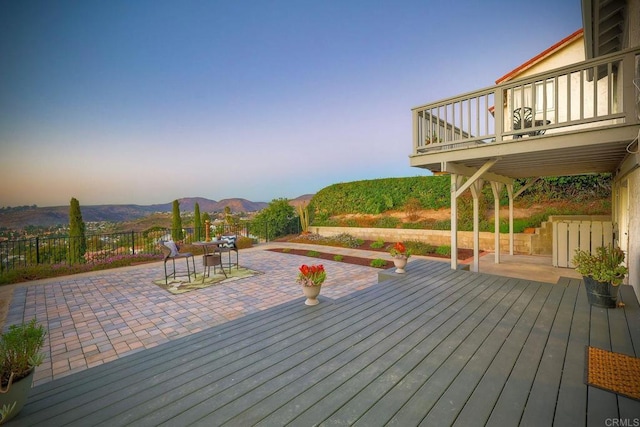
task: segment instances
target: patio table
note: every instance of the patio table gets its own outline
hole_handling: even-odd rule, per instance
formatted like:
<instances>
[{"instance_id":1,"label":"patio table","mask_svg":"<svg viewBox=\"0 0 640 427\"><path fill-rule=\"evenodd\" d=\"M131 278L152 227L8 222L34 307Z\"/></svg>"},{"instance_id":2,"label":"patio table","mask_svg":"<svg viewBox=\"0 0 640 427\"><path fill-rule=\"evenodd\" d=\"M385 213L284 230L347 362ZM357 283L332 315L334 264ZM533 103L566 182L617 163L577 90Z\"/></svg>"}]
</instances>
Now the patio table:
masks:
<instances>
[{"instance_id":1,"label":"patio table","mask_svg":"<svg viewBox=\"0 0 640 427\"><path fill-rule=\"evenodd\" d=\"M207 273L206 277L208 277L210 272L210 267L213 266L215 271L215 266L220 266L226 278L226 273L222 264L221 259L221 254L220 245L226 242L219 240L212 240L210 241L201 241L192 243L195 246L199 246L203 247L204 251L203 258L203 268L207 269ZM203 269L203 280L204 282L205 274Z\"/></svg>"}]
</instances>

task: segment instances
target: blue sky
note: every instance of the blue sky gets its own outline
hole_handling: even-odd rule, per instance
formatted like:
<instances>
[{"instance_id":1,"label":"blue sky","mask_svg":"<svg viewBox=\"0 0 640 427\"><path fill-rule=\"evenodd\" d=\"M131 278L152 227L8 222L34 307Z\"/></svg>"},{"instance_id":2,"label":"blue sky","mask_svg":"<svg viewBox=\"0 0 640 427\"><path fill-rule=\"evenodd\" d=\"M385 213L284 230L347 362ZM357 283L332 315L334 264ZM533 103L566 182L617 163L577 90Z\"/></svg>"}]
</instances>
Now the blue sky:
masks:
<instances>
[{"instance_id":1,"label":"blue sky","mask_svg":"<svg viewBox=\"0 0 640 427\"><path fill-rule=\"evenodd\" d=\"M492 85L496 79L581 27L580 0L496 1L362 1L358 0L298 1L165 1L161 0L67 1L2 0L0 10L0 206L36 205L45 206L67 205L73 196L83 205L164 203L182 197L204 197L216 200L237 196L258 202L316 192L329 184L365 179L425 175L429 172L409 167L412 107Z\"/></svg>"}]
</instances>

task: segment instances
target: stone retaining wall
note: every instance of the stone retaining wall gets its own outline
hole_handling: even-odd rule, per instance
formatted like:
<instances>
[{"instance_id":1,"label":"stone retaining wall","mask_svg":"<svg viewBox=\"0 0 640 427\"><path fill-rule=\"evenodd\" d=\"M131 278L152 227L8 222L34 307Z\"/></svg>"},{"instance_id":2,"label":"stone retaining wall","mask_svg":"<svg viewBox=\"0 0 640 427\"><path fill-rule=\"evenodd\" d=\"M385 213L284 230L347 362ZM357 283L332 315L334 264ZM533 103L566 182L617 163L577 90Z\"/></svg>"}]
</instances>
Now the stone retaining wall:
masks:
<instances>
[{"instance_id":1,"label":"stone retaining wall","mask_svg":"<svg viewBox=\"0 0 640 427\"><path fill-rule=\"evenodd\" d=\"M390 242L395 241L421 241L435 246L450 245L450 230L400 229L371 228L349 227L338 227L310 226L309 230L322 236L330 236L345 233L364 240L382 240ZM535 229L535 233L514 233L514 254L529 254L552 255L552 224L548 223L542 223L542 227ZM494 234L489 232L479 232L481 250L494 252L495 246ZM463 248L473 248L473 232L458 231L458 247ZM500 245L501 253L509 253L509 234L500 234Z\"/></svg>"}]
</instances>

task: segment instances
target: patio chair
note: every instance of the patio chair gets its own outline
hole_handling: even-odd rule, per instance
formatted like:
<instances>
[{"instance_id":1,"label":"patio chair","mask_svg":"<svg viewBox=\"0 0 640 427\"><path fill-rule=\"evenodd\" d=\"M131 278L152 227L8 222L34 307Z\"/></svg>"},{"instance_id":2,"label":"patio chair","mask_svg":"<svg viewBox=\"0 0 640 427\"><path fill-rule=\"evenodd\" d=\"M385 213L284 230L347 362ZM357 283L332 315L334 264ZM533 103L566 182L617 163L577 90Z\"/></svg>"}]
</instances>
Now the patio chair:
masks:
<instances>
[{"instance_id":1,"label":"patio chair","mask_svg":"<svg viewBox=\"0 0 640 427\"><path fill-rule=\"evenodd\" d=\"M525 128L529 128L533 127L533 115L531 107L516 108L513 113L513 130L517 130ZM525 135L532 136L543 135L545 132L545 130L536 130L536 131L520 134L515 134L513 139L518 139ZM549 120L536 120L534 125L539 126L551 123Z\"/></svg>"},{"instance_id":2,"label":"patio chair","mask_svg":"<svg viewBox=\"0 0 640 427\"><path fill-rule=\"evenodd\" d=\"M231 268L234 264L238 270L239 268L239 254L238 249L236 244L237 236L235 235L223 235L221 239L224 243L220 245L219 251L222 253L224 252L228 254L228 260L225 264L231 272ZM236 260L232 261L231 252L235 252L235 259Z\"/></svg>"},{"instance_id":3,"label":"patio chair","mask_svg":"<svg viewBox=\"0 0 640 427\"><path fill-rule=\"evenodd\" d=\"M175 259L186 259L187 267L187 274L189 282L191 282L191 274L193 274L195 279L196 274L194 254L187 252L180 253L176 243L172 241L165 242L161 241L157 244L164 256L164 260L165 284L168 284L168 277L176 278L176 270ZM169 272L167 270L167 262L172 261L173 271ZM191 267L189 264L189 259L192 259L193 273L191 271Z\"/></svg>"}]
</instances>

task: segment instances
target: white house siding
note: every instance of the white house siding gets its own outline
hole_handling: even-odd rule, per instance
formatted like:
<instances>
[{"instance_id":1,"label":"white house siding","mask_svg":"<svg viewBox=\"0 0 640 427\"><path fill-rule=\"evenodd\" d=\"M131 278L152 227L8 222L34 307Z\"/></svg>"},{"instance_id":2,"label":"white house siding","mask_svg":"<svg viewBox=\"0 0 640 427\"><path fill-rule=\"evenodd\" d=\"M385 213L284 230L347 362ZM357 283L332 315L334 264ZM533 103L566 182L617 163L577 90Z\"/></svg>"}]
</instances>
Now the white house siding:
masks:
<instances>
[{"instance_id":1,"label":"white house siding","mask_svg":"<svg viewBox=\"0 0 640 427\"><path fill-rule=\"evenodd\" d=\"M629 195L629 243L628 254L629 276L629 282L635 289L636 296L640 296L640 169L637 169L628 176Z\"/></svg>"},{"instance_id":2,"label":"white house siding","mask_svg":"<svg viewBox=\"0 0 640 427\"><path fill-rule=\"evenodd\" d=\"M530 76L550 70L584 61L586 60L584 49L584 37L581 35L567 44L557 51L548 56L541 61L533 65L517 76L519 78Z\"/></svg>"},{"instance_id":3,"label":"white house siding","mask_svg":"<svg viewBox=\"0 0 640 427\"><path fill-rule=\"evenodd\" d=\"M635 291L636 296L640 299L640 154L632 154L620 166L620 170L633 170L625 176L616 176L616 181L627 179L629 201L629 229L627 259L629 268L629 284L633 286ZM629 1L628 4L628 44L625 48L640 46L640 1ZM622 215L622 212L614 212L614 222L619 221ZM640 78L640 64L636 64L636 78ZM636 152L640 149L640 141L635 147ZM636 90L635 96L640 96L640 93ZM635 112L640 115L640 110Z\"/></svg>"},{"instance_id":4,"label":"white house siding","mask_svg":"<svg viewBox=\"0 0 640 427\"><path fill-rule=\"evenodd\" d=\"M637 296L640 295L640 168L638 164L640 154L629 156L621 166L621 172L615 177L613 191L613 221L616 234L616 243L626 252L626 262L629 269L628 283L634 287Z\"/></svg>"}]
</instances>

